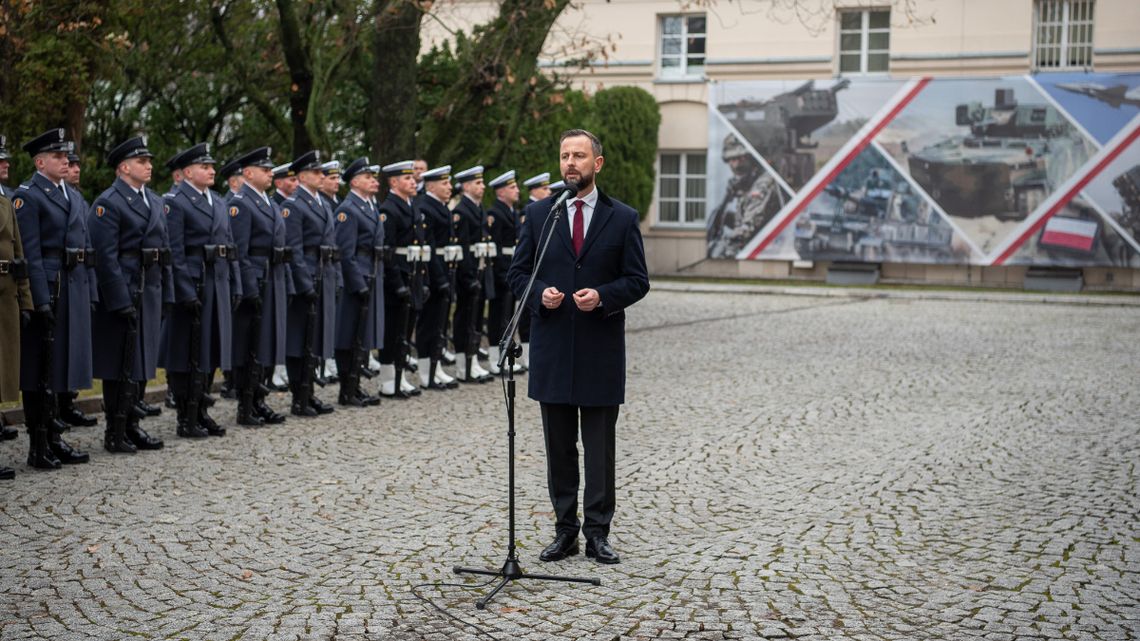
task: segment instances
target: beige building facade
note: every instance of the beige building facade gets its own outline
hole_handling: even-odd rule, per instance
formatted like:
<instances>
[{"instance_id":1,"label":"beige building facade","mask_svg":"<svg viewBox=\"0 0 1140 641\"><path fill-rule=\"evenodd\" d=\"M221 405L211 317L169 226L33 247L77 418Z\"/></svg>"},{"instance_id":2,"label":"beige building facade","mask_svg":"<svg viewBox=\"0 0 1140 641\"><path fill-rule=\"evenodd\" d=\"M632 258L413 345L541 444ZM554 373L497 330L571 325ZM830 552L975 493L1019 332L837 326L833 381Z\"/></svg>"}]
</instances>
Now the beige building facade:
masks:
<instances>
[{"instance_id":1,"label":"beige building facade","mask_svg":"<svg viewBox=\"0 0 1140 641\"><path fill-rule=\"evenodd\" d=\"M647 255L652 273L700 276L823 279L828 271L827 263L760 260L712 260L706 258L707 197L699 186L702 177L699 157L709 154L709 83L745 80L944 77L1017 75L1053 71L1140 72L1140 3L1136 0L928 0L868 2L845 0L578 0L566 10L548 38L542 66L570 73L575 85L588 91L619 84L641 87L656 97L660 107L658 186L644 225ZM1020 287L1024 282L1027 268L1014 266L883 264L881 278L888 280ZM448 38L451 30L469 28L496 14L498 1L437 2L434 18L425 23L423 48ZM1125 268L1083 268L1085 288L1140 289L1140 270ZM605 49L585 71L561 66L564 59Z\"/></svg>"}]
</instances>

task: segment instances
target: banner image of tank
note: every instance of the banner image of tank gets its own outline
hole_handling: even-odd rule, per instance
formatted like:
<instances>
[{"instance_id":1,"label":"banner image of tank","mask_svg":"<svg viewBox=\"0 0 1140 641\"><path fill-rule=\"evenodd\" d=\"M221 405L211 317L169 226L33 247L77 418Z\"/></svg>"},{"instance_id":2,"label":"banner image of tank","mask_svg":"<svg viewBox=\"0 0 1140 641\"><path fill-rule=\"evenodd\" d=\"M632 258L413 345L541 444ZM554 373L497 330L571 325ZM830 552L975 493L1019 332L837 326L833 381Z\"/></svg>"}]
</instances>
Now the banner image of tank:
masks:
<instances>
[{"instance_id":1,"label":"banner image of tank","mask_svg":"<svg viewBox=\"0 0 1140 641\"><path fill-rule=\"evenodd\" d=\"M718 82L710 84L707 226L708 256L715 258L939 263L1133 266L1138 257L1140 172L1140 133L1140 74L1065 73L989 78L840 79L825 81Z\"/></svg>"}]
</instances>

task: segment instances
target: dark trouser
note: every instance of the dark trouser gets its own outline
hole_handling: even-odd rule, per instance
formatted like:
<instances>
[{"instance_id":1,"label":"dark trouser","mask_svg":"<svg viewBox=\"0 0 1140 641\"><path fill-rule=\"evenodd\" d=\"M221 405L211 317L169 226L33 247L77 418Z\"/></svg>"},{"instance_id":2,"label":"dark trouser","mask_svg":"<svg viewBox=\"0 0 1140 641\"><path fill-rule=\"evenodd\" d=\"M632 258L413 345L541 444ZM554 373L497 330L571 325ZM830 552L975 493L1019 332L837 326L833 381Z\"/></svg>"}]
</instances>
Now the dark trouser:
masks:
<instances>
[{"instance_id":1,"label":"dark trouser","mask_svg":"<svg viewBox=\"0 0 1140 641\"><path fill-rule=\"evenodd\" d=\"M385 320L383 345L379 353L379 362L383 364L395 364L397 357L403 357L403 344L407 330L406 324L409 316L408 308L410 301L402 300L393 294L385 296L384 309Z\"/></svg>"},{"instance_id":2,"label":"dark trouser","mask_svg":"<svg viewBox=\"0 0 1140 641\"><path fill-rule=\"evenodd\" d=\"M473 354L477 351L480 340L477 324L477 319L480 315L478 306L482 298L478 289L471 289L461 286L456 298L456 308L453 320L452 340L456 353Z\"/></svg>"},{"instance_id":3,"label":"dark trouser","mask_svg":"<svg viewBox=\"0 0 1140 641\"><path fill-rule=\"evenodd\" d=\"M496 298L490 301L487 322L487 331L488 339L492 345L498 344L514 310L514 298L505 283L501 286L496 282Z\"/></svg>"},{"instance_id":4,"label":"dark trouser","mask_svg":"<svg viewBox=\"0 0 1140 641\"><path fill-rule=\"evenodd\" d=\"M608 536L616 502L615 461L615 428L620 406L588 407L542 403L541 407L547 459L549 493L556 516L556 530L576 536L580 527L585 537ZM583 496L584 525L580 524L577 514L579 478L577 441L579 432L579 417L584 454L585 486Z\"/></svg>"},{"instance_id":5,"label":"dark trouser","mask_svg":"<svg viewBox=\"0 0 1140 641\"><path fill-rule=\"evenodd\" d=\"M443 330L450 301L447 292L438 290L432 292L417 320L416 333L416 349L419 358L439 358L443 348Z\"/></svg>"}]
</instances>

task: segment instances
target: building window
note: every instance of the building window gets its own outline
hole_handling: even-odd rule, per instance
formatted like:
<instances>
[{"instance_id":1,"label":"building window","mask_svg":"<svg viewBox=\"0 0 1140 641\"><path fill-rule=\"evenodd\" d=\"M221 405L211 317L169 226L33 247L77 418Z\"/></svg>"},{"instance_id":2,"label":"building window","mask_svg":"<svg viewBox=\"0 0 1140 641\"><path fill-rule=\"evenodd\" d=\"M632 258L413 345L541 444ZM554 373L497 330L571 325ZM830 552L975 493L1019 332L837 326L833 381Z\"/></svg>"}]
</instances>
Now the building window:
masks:
<instances>
[{"instance_id":1,"label":"building window","mask_svg":"<svg viewBox=\"0 0 1140 641\"><path fill-rule=\"evenodd\" d=\"M658 213L658 223L671 226L703 226L706 215L706 151L698 152L661 152L659 158L657 209Z\"/></svg>"},{"instance_id":2,"label":"building window","mask_svg":"<svg viewBox=\"0 0 1140 641\"><path fill-rule=\"evenodd\" d=\"M1088 68L1092 66L1093 35L1093 0L1039 0L1035 3L1034 64L1036 69Z\"/></svg>"},{"instance_id":3,"label":"building window","mask_svg":"<svg viewBox=\"0 0 1140 641\"><path fill-rule=\"evenodd\" d=\"M704 72L706 49L706 17L705 14L661 16L661 32L660 53L661 63L660 74L662 78L685 78L702 77Z\"/></svg>"},{"instance_id":4,"label":"building window","mask_svg":"<svg viewBox=\"0 0 1140 641\"><path fill-rule=\"evenodd\" d=\"M844 74L875 73L887 73L889 68L890 10L840 11L839 52L839 73Z\"/></svg>"}]
</instances>

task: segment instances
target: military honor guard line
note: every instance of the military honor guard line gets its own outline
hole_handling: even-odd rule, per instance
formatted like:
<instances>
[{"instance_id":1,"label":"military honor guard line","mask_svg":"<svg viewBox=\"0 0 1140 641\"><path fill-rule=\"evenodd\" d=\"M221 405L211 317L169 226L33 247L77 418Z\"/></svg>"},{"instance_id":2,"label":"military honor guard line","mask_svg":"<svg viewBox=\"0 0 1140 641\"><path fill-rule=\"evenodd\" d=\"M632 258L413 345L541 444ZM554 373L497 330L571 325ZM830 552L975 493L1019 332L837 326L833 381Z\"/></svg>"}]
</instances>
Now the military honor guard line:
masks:
<instances>
[{"instance_id":1,"label":"military honor guard line","mask_svg":"<svg viewBox=\"0 0 1140 641\"><path fill-rule=\"evenodd\" d=\"M48 470L91 460L62 437L70 427L97 424L72 403L79 392L102 380L105 451L124 454L163 449L165 443L141 426L161 409L144 402L145 384L164 369L178 438L207 440L228 433L212 390L216 371L223 371L222 396L236 401L235 424L252 428L285 423L288 417L267 403L270 390L289 391L291 417L305 419L337 411L315 395L315 386L337 384L340 408L369 408L386 398L403 400L528 371L528 397L540 403L547 457L549 494L556 514L555 538L538 557L550 563L578 553L578 533L586 535L586 555L602 563L620 562L608 538L615 507L615 428L625 389L624 312L650 289L637 212L600 191L594 179L605 163L600 140L579 128L562 132L558 163L567 189L544 173L522 181L530 201L520 212L521 191L513 169L486 180L482 165L459 170L411 159L381 166L362 156L343 166L310 150L288 163L276 164L269 146L250 150L220 166L204 142L181 151L164 163L174 182L163 196L152 190L154 156L141 136L122 141L105 156L116 178L90 205L78 190L79 159L64 129L52 129L23 144L36 171L14 190L5 185L11 158L0 135L0 403L22 399L29 442L27 465ZM520 362L500 359L500 342L525 292L518 330ZM500 573L506 582L520 577L512 555ZM584 477L582 520L578 510L579 477ZM583 444L584 474L579 475L578 438ZM0 478L14 478L15 469L0 466ZM220 172L226 195L213 191ZM18 438L17 431L3 428L2 438ZM490 190L493 206L482 206Z\"/></svg>"},{"instance_id":2,"label":"military honor guard line","mask_svg":"<svg viewBox=\"0 0 1140 641\"><path fill-rule=\"evenodd\" d=\"M222 165L203 142L180 152L164 163L173 183L162 196L153 190L154 158L142 136L123 141L107 154L106 163L115 169L116 180L89 205L79 190L80 160L64 129L52 129L22 145L36 166L33 175L13 189L7 183L10 158L6 138L0 135L0 402L22 400L29 441L27 465L44 470L87 462L91 456L69 445L62 434L73 426L96 426L98 419L77 410L73 400L100 378L105 412L104 448L113 454L162 449L164 443L141 427L144 419L163 410L144 401L145 384L162 367L168 384L167 405L177 412L177 436L190 439L225 436L227 420L211 415L215 372L223 372L222 396L238 400L233 424L252 427L284 423L287 416L267 404L269 390L289 391L291 415L304 419L335 411L314 394L316 385L339 384L338 405L353 408L379 405L381 398L411 399L426 389L444 391L492 380L498 348L481 346L485 334L495 340L515 306L506 278L520 222L519 187L512 169L485 183L482 166L453 173L448 165L428 170L424 161L410 160L380 166L360 157L344 166L312 150L285 164L275 164L269 147L253 149ZM549 173L524 181L532 201L549 195ZM491 210L481 206L487 189L496 195ZM13 478L16 470L0 464L0 478ZM17 439L18 431L4 426L2 438ZM376 394L363 381L377 377ZM525 355L515 372L525 371ZM525 326L521 341L529 349ZM225 189L214 192L219 177Z\"/></svg>"}]
</instances>

